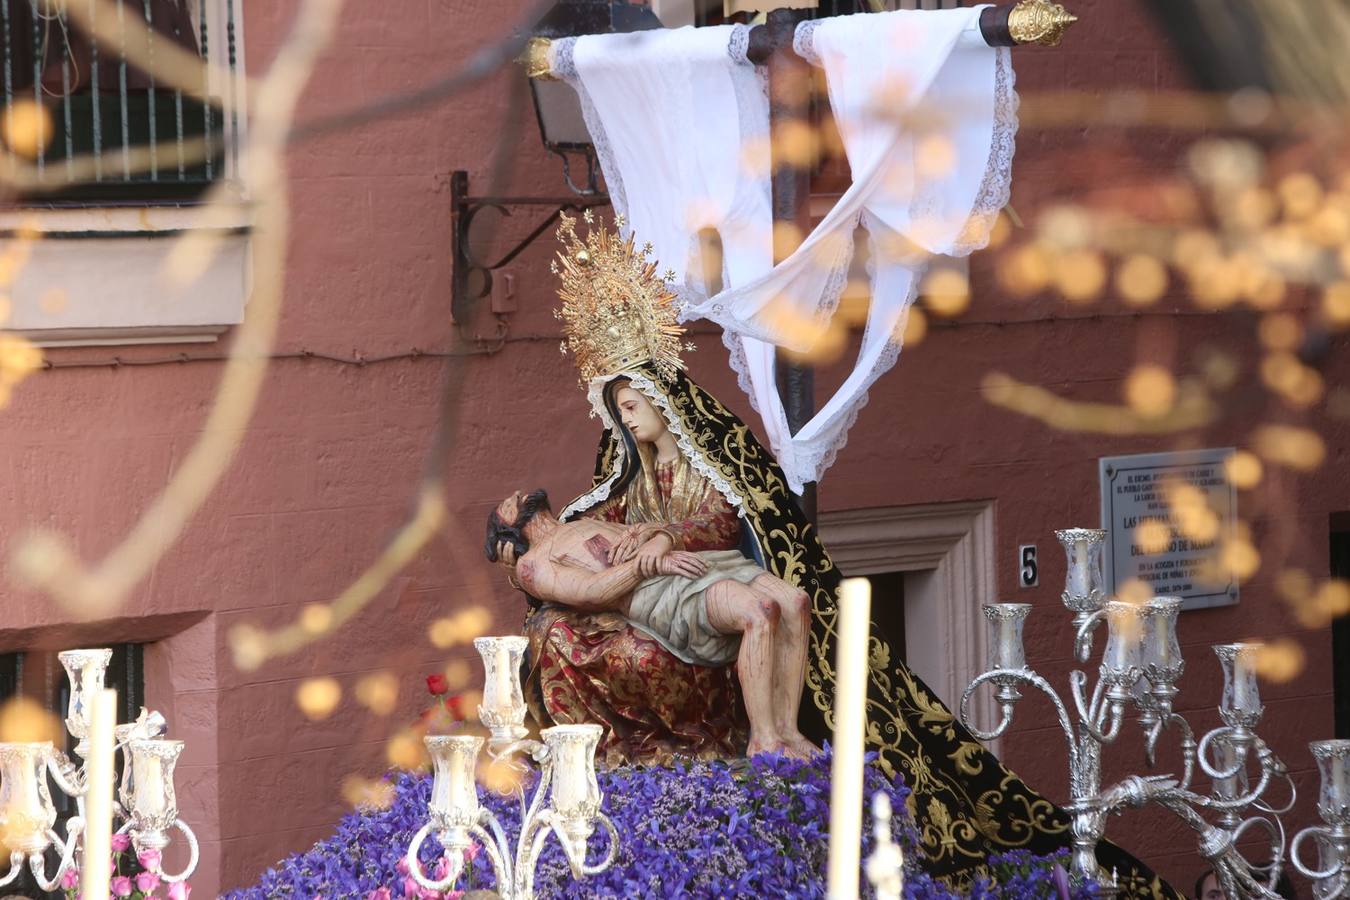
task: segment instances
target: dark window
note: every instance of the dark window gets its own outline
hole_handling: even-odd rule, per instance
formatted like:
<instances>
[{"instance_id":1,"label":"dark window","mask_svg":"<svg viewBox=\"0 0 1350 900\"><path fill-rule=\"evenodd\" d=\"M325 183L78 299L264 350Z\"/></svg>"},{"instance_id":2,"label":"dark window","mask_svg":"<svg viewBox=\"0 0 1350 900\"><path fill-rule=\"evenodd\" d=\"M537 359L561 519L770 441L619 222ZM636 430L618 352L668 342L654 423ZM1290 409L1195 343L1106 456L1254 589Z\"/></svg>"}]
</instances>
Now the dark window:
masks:
<instances>
[{"instance_id":1,"label":"dark window","mask_svg":"<svg viewBox=\"0 0 1350 900\"><path fill-rule=\"evenodd\" d=\"M1332 621L1334 706L1335 710L1335 736L1339 739L1350 739L1350 616L1342 616ZM1330 573L1333 577L1350 580L1350 514L1333 517L1330 550Z\"/></svg>"},{"instance_id":2,"label":"dark window","mask_svg":"<svg viewBox=\"0 0 1350 900\"><path fill-rule=\"evenodd\" d=\"M890 647L893 662L905 660L906 652L904 586L905 572L894 572L867 576L872 588L871 615L874 623Z\"/></svg>"},{"instance_id":3,"label":"dark window","mask_svg":"<svg viewBox=\"0 0 1350 900\"><path fill-rule=\"evenodd\" d=\"M114 21L102 23L117 35L94 41L66 6L47 5L46 0L0 0L0 79L4 121L14 121L18 134L34 135L34 129L19 125L37 104L45 111L49 126L36 158L24 152L20 140L0 151L21 162L31 162L37 183L15 198L23 206L174 202L196 198L223 174L226 121L204 64L194 91L184 91L162 83L129 60L186 53L201 59L210 57L221 70L232 72L235 64L234 0L113 0ZM218 3L225 3L226 36L209 33L208 23Z\"/></svg>"},{"instance_id":4,"label":"dark window","mask_svg":"<svg viewBox=\"0 0 1350 900\"><path fill-rule=\"evenodd\" d=\"M0 702L22 695L34 700L63 720L70 695L69 681L55 651L28 651L0 655ZM118 723L134 721L144 701L143 644L120 644L113 647L113 653L105 678L105 685L118 691ZM57 898L63 895L59 892L43 892L25 867L24 874L4 890L5 895L35 898ZM51 782L49 786L58 814L56 829L64 837L66 820L76 812L76 803ZM46 872L54 872L59 862L58 854L49 850ZM76 742L67 733L64 751L71 753ZM7 865L1 860L0 868Z\"/></svg>"}]
</instances>

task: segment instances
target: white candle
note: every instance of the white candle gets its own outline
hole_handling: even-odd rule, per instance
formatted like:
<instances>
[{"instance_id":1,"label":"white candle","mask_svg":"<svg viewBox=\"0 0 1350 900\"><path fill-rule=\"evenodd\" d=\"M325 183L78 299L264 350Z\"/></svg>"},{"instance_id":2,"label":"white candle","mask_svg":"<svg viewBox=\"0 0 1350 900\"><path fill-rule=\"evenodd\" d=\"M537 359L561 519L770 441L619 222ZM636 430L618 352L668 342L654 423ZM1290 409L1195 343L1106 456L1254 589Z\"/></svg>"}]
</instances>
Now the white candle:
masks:
<instances>
[{"instance_id":1,"label":"white candle","mask_svg":"<svg viewBox=\"0 0 1350 900\"><path fill-rule=\"evenodd\" d=\"M156 817L163 814L167 806L167 799L163 775L163 759L148 752L133 755L133 793L136 811L146 816Z\"/></svg>"},{"instance_id":2,"label":"white candle","mask_svg":"<svg viewBox=\"0 0 1350 900\"><path fill-rule=\"evenodd\" d=\"M100 690L86 699L90 709L89 748L87 760L88 788L85 800L86 810L86 829L84 839L84 859L93 862L82 867L81 896L87 900L106 900L109 895L110 870L106 863L111 857L114 733L116 721L116 691Z\"/></svg>"},{"instance_id":3,"label":"white candle","mask_svg":"<svg viewBox=\"0 0 1350 900\"><path fill-rule=\"evenodd\" d=\"M586 749L585 745L577 741L559 743L555 749L556 757L553 769L554 782L552 789L554 807L561 812L569 813L588 799Z\"/></svg>"},{"instance_id":4,"label":"white candle","mask_svg":"<svg viewBox=\"0 0 1350 900\"><path fill-rule=\"evenodd\" d=\"M1233 706L1235 710L1242 712L1253 712L1260 705L1247 651L1240 649L1235 653L1233 663Z\"/></svg>"},{"instance_id":5,"label":"white candle","mask_svg":"<svg viewBox=\"0 0 1350 900\"><path fill-rule=\"evenodd\" d=\"M1072 563L1069 575L1069 593L1074 596L1081 597L1088 595L1090 588L1088 540L1080 539L1074 542Z\"/></svg>"},{"instance_id":6,"label":"white candle","mask_svg":"<svg viewBox=\"0 0 1350 900\"><path fill-rule=\"evenodd\" d=\"M495 656L496 701L499 710L509 710L515 706L510 651L504 644L499 644Z\"/></svg>"},{"instance_id":7,"label":"white candle","mask_svg":"<svg viewBox=\"0 0 1350 900\"><path fill-rule=\"evenodd\" d=\"M863 770L871 586L867 579L853 578L844 581L840 591L837 632L839 636L836 657L831 807L827 896L833 900L853 900L859 896L859 874L861 850Z\"/></svg>"}]
</instances>

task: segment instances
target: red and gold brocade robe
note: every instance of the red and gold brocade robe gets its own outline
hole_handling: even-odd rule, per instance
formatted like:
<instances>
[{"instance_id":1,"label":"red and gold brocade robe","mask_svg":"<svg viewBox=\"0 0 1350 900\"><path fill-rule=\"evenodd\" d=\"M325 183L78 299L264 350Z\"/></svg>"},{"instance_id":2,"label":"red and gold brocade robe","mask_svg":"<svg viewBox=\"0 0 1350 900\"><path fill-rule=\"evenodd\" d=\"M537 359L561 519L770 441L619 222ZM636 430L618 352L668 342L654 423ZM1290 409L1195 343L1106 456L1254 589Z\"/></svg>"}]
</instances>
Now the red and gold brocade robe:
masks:
<instances>
[{"instance_id":1,"label":"red and gold brocade robe","mask_svg":"<svg viewBox=\"0 0 1350 900\"><path fill-rule=\"evenodd\" d=\"M531 614L527 622L531 665L526 693L536 704L542 700L544 720L557 724L598 723L607 729L598 753L606 764L667 762L674 756L713 758L743 755L749 734L734 667L712 668L691 665L675 657L655 639L629 624L619 612L588 613L547 605ZM740 544L741 521L727 501L681 459L672 464L657 464L644 453L643 471L627 491L587 513L616 523L659 523L676 538L679 550L735 550Z\"/></svg>"}]
</instances>

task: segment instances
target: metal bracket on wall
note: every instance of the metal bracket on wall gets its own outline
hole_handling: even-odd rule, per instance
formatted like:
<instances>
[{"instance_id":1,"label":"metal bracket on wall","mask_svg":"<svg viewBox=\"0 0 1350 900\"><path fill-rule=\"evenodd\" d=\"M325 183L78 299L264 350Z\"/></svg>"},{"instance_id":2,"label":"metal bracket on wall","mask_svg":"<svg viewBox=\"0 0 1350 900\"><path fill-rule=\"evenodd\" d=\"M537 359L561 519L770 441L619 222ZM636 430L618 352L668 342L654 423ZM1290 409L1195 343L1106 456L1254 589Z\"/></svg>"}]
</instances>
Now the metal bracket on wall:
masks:
<instances>
[{"instance_id":1,"label":"metal bracket on wall","mask_svg":"<svg viewBox=\"0 0 1350 900\"><path fill-rule=\"evenodd\" d=\"M531 244L551 227L565 211L581 212L587 209L609 205L609 196L602 194L582 197L472 196L469 191L469 172L457 169L451 175L453 264L451 310L454 321L463 324L469 321L472 310L478 301L490 295L493 283L493 272L511 263ZM470 244L469 237L477 213L489 208L504 216L510 216L513 207L552 207L551 212L529 231L521 240L495 260L487 261L477 258Z\"/></svg>"}]
</instances>

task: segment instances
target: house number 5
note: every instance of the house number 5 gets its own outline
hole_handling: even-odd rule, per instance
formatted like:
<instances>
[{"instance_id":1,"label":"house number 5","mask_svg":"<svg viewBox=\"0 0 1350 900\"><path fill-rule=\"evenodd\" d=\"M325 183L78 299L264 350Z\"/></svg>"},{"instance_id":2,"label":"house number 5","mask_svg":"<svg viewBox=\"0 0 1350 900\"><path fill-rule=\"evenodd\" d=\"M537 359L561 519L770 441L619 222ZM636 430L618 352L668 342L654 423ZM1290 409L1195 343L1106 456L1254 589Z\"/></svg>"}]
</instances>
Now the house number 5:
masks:
<instances>
[{"instance_id":1,"label":"house number 5","mask_svg":"<svg viewBox=\"0 0 1350 900\"><path fill-rule=\"evenodd\" d=\"M1037 545L1020 545L1018 549L1019 586L1023 588L1037 587L1039 578L1039 573L1037 559Z\"/></svg>"}]
</instances>

